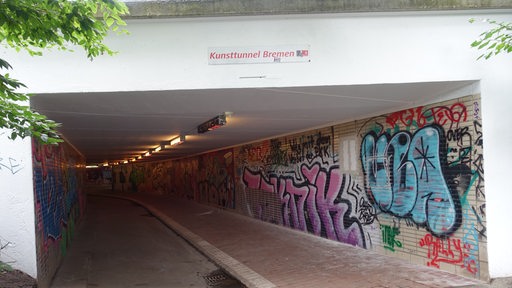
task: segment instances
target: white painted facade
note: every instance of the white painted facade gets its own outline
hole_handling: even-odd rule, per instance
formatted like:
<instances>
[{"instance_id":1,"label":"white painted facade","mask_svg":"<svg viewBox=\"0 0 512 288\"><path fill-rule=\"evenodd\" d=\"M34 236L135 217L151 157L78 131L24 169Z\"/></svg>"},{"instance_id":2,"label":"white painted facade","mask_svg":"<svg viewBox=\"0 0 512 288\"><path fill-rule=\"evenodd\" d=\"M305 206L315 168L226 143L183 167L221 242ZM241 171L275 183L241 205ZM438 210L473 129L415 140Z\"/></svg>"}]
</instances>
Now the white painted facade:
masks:
<instances>
[{"instance_id":1,"label":"white painted facade","mask_svg":"<svg viewBox=\"0 0 512 288\"><path fill-rule=\"evenodd\" d=\"M30 139L19 140L13 141L7 138L8 133L4 130L0 130L0 241L0 246L4 247L0 252L0 261L8 264L13 268L21 270L35 278L37 273L35 231L34 200L34 193L32 183L32 170L31 143Z\"/></svg>"},{"instance_id":2,"label":"white painted facade","mask_svg":"<svg viewBox=\"0 0 512 288\"><path fill-rule=\"evenodd\" d=\"M512 194L508 190L510 186L508 164L512 163L512 157L508 150L512 145L512 135L507 129L512 120L512 55L500 55L489 60L475 60L480 53L469 45L483 31L491 27L479 21L470 25L468 18L483 19L487 18L512 22L512 12L497 11L426 13L389 13L265 16L218 18L128 20L129 36L109 37L107 44L120 53L114 57L100 57L91 62L79 51L72 53L52 52L38 58L32 58L24 54L2 55L15 67L12 76L26 83L32 93L163 90L221 88L313 86L473 80L481 83L468 88L471 93L481 93L482 104L481 111L484 144L486 205L489 264L491 278L512 276L512 250L509 245L512 228L509 217ZM273 46L280 45L310 45L310 63L228 65L208 65L208 47ZM438 99L450 97L451 90ZM5 171L0 171L3 183Z\"/></svg>"}]
</instances>

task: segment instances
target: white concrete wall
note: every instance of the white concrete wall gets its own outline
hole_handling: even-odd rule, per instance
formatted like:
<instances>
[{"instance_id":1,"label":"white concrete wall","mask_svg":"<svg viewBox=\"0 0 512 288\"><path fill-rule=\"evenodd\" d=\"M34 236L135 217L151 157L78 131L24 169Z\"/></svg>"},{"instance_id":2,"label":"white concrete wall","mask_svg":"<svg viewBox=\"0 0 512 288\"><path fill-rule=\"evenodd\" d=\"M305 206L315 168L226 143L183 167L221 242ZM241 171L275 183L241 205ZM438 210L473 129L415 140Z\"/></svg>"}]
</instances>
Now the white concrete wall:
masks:
<instances>
[{"instance_id":1,"label":"white concrete wall","mask_svg":"<svg viewBox=\"0 0 512 288\"><path fill-rule=\"evenodd\" d=\"M51 53L42 58L30 58L24 54L0 54L10 60L16 70L12 74L28 85L31 92L61 92L159 90L213 88L340 85L464 80L481 80L482 115L485 149L485 180L490 268L491 277L512 276L512 251L508 245L512 229L509 214L512 195L510 191L508 166L512 161L508 148L512 146L512 137L507 128L512 121L512 96L512 55L502 55L488 61L476 61L479 52L469 46L479 33L490 27L483 23L467 23L470 17L512 21L512 12L483 11L479 14L467 14L460 12L434 14L430 13L402 14L351 14L183 19L137 20L129 21L130 36L113 36L106 42L121 53L114 57L101 57L90 63L80 51L73 54ZM270 46L307 44L311 45L311 63L231 65L208 65L207 47L226 46ZM264 78L240 78L245 76L267 76Z\"/></svg>"},{"instance_id":2,"label":"white concrete wall","mask_svg":"<svg viewBox=\"0 0 512 288\"><path fill-rule=\"evenodd\" d=\"M512 122L512 61L512 54L495 58L481 70L485 75L481 80L482 100L482 116L484 152L485 185L488 240L489 271L491 278L504 277L512 277L512 249L510 249L510 238L512 234L511 208L512 204L512 198L509 166L512 162L510 150L512 146L512 136L509 129Z\"/></svg>"},{"instance_id":3,"label":"white concrete wall","mask_svg":"<svg viewBox=\"0 0 512 288\"><path fill-rule=\"evenodd\" d=\"M18 140L14 141L7 139L7 132L0 129L0 245L8 245L0 251L0 261L11 265L13 268L21 270L35 278L37 265L36 258L35 229L32 171L31 144L30 139Z\"/></svg>"}]
</instances>

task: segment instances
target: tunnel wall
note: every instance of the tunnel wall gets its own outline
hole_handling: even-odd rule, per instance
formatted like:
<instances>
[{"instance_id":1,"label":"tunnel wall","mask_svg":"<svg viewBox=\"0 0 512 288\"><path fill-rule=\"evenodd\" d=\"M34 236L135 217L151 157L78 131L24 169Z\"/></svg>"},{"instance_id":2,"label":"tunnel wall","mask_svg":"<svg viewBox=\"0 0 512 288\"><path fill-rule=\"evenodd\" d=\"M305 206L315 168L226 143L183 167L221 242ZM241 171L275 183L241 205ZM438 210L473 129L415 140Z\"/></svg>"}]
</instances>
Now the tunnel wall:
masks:
<instances>
[{"instance_id":1,"label":"tunnel wall","mask_svg":"<svg viewBox=\"0 0 512 288\"><path fill-rule=\"evenodd\" d=\"M12 132L5 129L0 129L0 179L0 261L5 264L10 265L12 268L20 270L35 278L37 276L35 240L34 215L33 207L34 197L32 182L31 139L20 139L12 140L7 137Z\"/></svg>"},{"instance_id":2,"label":"tunnel wall","mask_svg":"<svg viewBox=\"0 0 512 288\"><path fill-rule=\"evenodd\" d=\"M471 95L465 97L387 114L236 147L175 161L129 164L114 168L115 189L140 193L172 194L209 205L232 210L244 215L374 251L461 275L484 280L489 280L487 253L482 138L480 119L480 95Z\"/></svg>"},{"instance_id":3,"label":"tunnel wall","mask_svg":"<svg viewBox=\"0 0 512 288\"><path fill-rule=\"evenodd\" d=\"M37 273L38 287L48 287L62 259L65 255L75 233L75 226L85 211L85 194L84 190L85 158L71 146L65 143L57 145L41 145L34 140L32 144L32 152L36 229Z\"/></svg>"}]
</instances>

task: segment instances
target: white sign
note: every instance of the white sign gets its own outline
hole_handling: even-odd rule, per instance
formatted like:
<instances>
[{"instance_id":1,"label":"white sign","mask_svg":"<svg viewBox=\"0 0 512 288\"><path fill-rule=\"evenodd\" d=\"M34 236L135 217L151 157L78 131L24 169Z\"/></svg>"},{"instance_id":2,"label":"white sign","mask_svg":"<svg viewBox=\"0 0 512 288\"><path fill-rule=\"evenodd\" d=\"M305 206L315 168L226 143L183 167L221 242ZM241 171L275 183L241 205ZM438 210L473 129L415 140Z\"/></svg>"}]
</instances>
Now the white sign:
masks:
<instances>
[{"instance_id":1,"label":"white sign","mask_svg":"<svg viewBox=\"0 0 512 288\"><path fill-rule=\"evenodd\" d=\"M290 45L288 46L253 47L212 47L208 48L208 61L209 65L241 64L281 63L310 62L310 45Z\"/></svg>"}]
</instances>

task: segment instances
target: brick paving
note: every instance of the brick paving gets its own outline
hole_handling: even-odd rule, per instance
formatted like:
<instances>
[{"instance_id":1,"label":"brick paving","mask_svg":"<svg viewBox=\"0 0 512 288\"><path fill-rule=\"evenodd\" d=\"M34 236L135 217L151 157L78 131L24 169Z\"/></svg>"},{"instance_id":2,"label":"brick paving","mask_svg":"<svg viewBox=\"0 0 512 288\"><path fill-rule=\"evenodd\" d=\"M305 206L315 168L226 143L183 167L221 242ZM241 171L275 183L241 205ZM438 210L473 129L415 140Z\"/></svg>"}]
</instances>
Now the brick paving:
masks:
<instances>
[{"instance_id":1,"label":"brick paving","mask_svg":"<svg viewBox=\"0 0 512 288\"><path fill-rule=\"evenodd\" d=\"M158 196L138 194L108 195L131 200L143 206L229 273L248 287L268 288L273 287L289 287L298 288L302 287L385 288L470 287L490 287L485 283L451 274L437 269L412 264L402 260L318 237L276 225L263 222L213 207L202 205L192 201L164 196Z\"/></svg>"}]
</instances>

